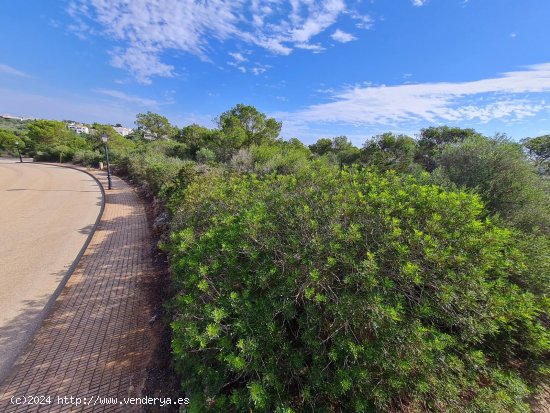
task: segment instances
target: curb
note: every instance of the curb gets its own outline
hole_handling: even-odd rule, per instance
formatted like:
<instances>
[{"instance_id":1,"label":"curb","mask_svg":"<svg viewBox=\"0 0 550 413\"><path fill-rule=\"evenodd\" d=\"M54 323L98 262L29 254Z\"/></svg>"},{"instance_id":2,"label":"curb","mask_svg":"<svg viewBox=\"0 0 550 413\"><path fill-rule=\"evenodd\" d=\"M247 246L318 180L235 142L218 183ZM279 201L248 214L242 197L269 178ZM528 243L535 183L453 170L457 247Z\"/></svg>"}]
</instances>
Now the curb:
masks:
<instances>
[{"instance_id":1,"label":"curb","mask_svg":"<svg viewBox=\"0 0 550 413\"><path fill-rule=\"evenodd\" d=\"M0 373L0 384L9 376L16 362L29 346L38 329L42 326L44 320L50 313L54 304L66 285L68 281L74 272L91 241L98 227L103 215L105 209L106 199L105 189L97 177L84 169L80 169L74 166L41 162L33 162L31 163L67 168L82 172L92 177L100 189L101 195L101 204L99 213L83 245L74 260L43 308L32 323L22 342L18 352L13 357L5 368ZM23 162L27 164L32 162Z\"/></svg>"}]
</instances>

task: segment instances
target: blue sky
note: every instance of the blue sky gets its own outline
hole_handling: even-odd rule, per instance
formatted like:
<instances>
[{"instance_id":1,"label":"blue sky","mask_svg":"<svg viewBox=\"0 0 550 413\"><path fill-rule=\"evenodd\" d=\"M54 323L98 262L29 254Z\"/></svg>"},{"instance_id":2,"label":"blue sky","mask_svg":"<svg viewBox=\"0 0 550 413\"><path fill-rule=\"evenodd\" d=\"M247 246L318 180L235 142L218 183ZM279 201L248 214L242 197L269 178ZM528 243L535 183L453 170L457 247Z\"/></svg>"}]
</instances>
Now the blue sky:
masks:
<instances>
[{"instance_id":1,"label":"blue sky","mask_svg":"<svg viewBox=\"0 0 550 413\"><path fill-rule=\"evenodd\" d=\"M290 0L216 0L200 1L178 0L75 0L57 1L29 0L3 2L0 23L0 112L44 118L119 123L132 127L136 114L150 110L165 115L178 127L194 122L212 127L214 117L238 103L250 104L284 122L283 135L311 143L318 138L347 134L358 146L372 135L387 131L414 134L422 127L445 124L474 128L490 136L500 131L516 139L550 133L550 0Z\"/></svg>"}]
</instances>

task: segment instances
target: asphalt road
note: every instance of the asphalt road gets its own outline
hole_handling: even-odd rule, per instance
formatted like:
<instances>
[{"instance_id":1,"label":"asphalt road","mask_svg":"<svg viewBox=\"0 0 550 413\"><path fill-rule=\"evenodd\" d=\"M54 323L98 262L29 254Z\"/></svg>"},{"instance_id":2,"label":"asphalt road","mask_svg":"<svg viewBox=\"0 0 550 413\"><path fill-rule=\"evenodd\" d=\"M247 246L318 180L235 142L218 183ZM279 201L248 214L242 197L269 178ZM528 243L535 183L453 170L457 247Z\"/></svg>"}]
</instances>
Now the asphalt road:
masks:
<instances>
[{"instance_id":1,"label":"asphalt road","mask_svg":"<svg viewBox=\"0 0 550 413\"><path fill-rule=\"evenodd\" d=\"M51 304L53 295L83 246L98 216L101 206L101 193L98 185L93 178L82 172L67 168L29 163L19 163L12 159L0 159L0 381L5 376L20 351L29 341L45 314L45 307Z\"/></svg>"}]
</instances>

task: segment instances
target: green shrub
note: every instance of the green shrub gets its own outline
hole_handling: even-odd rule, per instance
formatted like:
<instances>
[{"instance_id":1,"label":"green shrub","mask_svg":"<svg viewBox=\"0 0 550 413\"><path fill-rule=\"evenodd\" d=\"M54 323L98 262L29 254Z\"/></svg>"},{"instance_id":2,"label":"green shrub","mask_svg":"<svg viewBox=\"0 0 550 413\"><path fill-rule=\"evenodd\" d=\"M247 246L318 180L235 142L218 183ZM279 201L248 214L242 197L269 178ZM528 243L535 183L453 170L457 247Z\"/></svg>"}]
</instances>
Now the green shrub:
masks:
<instances>
[{"instance_id":1,"label":"green shrub","mask_svg":"<svg viewBox=\"0 0 550 413\"><path fill-rule=\"evenodd\" d=\"M186 160L192 158L187 145L176 141L163 139L149 142L146 145L148 152L153 152L162 154L169 157L173 157L182 159Z\"/></svg>"},{"instance_id":2,"label":"green shrub","mask_svg":"<svg viewBox=\"0 0 550 413\"><path fill-rule=\"evenodd\" d=\"M437 158L445 146L451 144L456 144L461 143L470 138L483 138L480 134L473 129L464 129L456 127L440 126L438 127L430 127L421 129L419 139L417 143L417 152L414 160L428 171L431 172L438 166Z\"/></svg>"},{"instance_id":3,"label":"green shrub","mask_svg":"<svg viewBox=\"0 0 550 413\"><path fill-rule=\"evenodd\" d=\"M205 164L211 163L215 161L216 159L216 154L211 149L205 148L200 148L196 153L196 158L197 162Z\"/></svg>"},{"instance_id":4,"label":"green shrub","mask_svg":"<svg viewBox=\"0 0 550 413\"><path fill-rule=\"evenodd\" d=\"M72 159L74 163L86 166L98 167L99 162L104 162L104 154L97 151L87 150L77 150L74 154L73 159Z\"/></svg>"},{"instance_id":5,"label":"green shrub","mask_svg":"<svg viewBox=\"0 0 550 413\"><path fill-rule=\"evenodd\" d=\"M277 144L253 146L249 149L254 165L254 171L260 174L268 174L272 173L287 174L294 174L307 169L310 163L311 153L306 147L300 148L293 147L284 143Z\"/></svg>"},{"instance_id":6,"label":"green shrub","mask_svg":"<svg viewBox=\"0 0 550 413\"><path fill-rule=\"evenodd\" d=\"M192 161L185 161L178 158L169 157L159 152L147 151L133 153L123 162L127 168L129 175L136 179L142 183L146 183L152 194L158 196L164 200L167 200L171 192L178 184L178 173L184 168L194 164Z\"/></svg>"},{"instance_id":7,"label":"green shrub","mask_svg":"<svg viewBox=\"0 0 550 413\"><path fill-rule=\"evenodd\" d=\"M34 157L34 161L43 162L68 162L72 161L75 151L75 149L65 145L58 144L53 146L42 146L41 150L36 153Z\"/></svg>"},{"instance_id":8,"label":"green shrub","mask_svg":"<svg viewBox=\"0 0 550 413\"><path fill-rule=\"evenodd\" d=\"M368 412L398 410L448 412L524 412L529 389L524 375L536 373L550 340L537 318L546 310L542 296L548 293L546 283L526 288L520 284L529 271L543 271L548 278L548 255L541 254L539 260L547 264L536 269L530 265L532 251L523 251L515 234L481 218L483 210L479 197L458 191L451 192L390 173L382 175L367 171L336 171L332 168L313 168L296 175L236 176L212 173L190 182L174 218L174 231L168 246L177 294L172 303L173 351L177 370L181 373L183 389L191 396L190 412Z\"/></svg>"},{"instance_id":9,"label":"green shrub","mask_svg":"<svg viewBox=\"0 0 550 413\"><path fill-rule=\"evenodd\" d=\"M500 215L506 222L528 232L539 230L550 235L550 192L547 181L539 177L534 167L525 156L520 145L503 138L490 139L477 136L465 139L462 143L445 145L437 159L441 169L437 173L443 173L451 181L457 185L473 189L479 193L486 204L489 212Z\"/></svg>"}]
</instances>

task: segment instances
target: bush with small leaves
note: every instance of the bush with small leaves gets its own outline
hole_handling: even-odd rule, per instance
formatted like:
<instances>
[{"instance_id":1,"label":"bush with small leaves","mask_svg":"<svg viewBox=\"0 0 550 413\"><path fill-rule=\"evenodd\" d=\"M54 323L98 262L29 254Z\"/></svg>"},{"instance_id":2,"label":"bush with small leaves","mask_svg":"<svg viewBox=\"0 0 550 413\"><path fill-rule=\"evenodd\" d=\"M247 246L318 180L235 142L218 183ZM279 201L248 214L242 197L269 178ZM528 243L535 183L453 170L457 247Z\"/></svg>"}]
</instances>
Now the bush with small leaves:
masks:
<instances>
[{"instance_id":1,"label":"bush with small leaves","mask_svg":"<svg viewBox=\"0 0 550 413\"><path fill-rule=\"evenodd\" d=\"M172 303L173 350L176 367L182 376L182 387L192 400L188 412L383 412L387 411L482 412L525 412L530 388L526 378L544 371L543 358L549 347L549 336L539 320L548 309L544 299L549 284L530 282L538 276L548 278L548 248L540 255L538 269L531 264L533 250L521 248L517 234L483 218L483 206L478 196L459 191L450 191L391 173L348 170L341 171L316 165L293 175L240 176L212 172L190 183L181 195L180 208L174 208L174 231L168 244L177 294Z\"/></svg>"},{"instance_id":2,"label":"bush with small leaves","mask_svg":"<svg viewBox=\"0 0 550 413\"><path fill-rule=\"evenodd\" d=\"M72 159L74 163L79 164L86 166L97 167L100 162L104 162L104 154L98 151L88 150L79 150L74 153L73 159Z\"/></svg>"},{"instance_id":3,"label":"bush with small leaves","mask_svg":"<svg viewBox=\"0 0 550 413\"><path fill-rule=\"evenodd\" d=\"M178 158L170 157L158 152L148 151L146 150L142 152L135 152L124 161L129 175L146 186L149 190L151 195L157 196L164 201L168 200L172 191L178 186L178 175L182 169L194 164L192 161L186 161Z\"/></svg>"},{"instance_id":4,"label":"bush with small leaves","mask_svg":"<svg viewBox=\"0 0 550 413\"><path fill-rule=\"evenodd\" d=\"M537 174L533 165L529 162L520 145L504 137L499 137L492 139L477 136L465 139L462 143L445 145L437 158L439 166L435 173L442 173L451 181L457 185L472 189L479 193L487 206L487 210L493 214L499 214L507 223L515 226L527 232L541 232L550 235L550 187L548 182Z\"/></svg>"},{"instance_id":5,"label":"bush with small leaves","mask_svg":"<svg viewBox=\"0 0 550 413\"><path fill-rule=\"evenodd\" d=\"M196 153L196 158L197 162L205 164L211 163L215 162L216 158L216 156L215 152L210 149L206 148L200 148Z\"/></svg>"}]
</instances>

